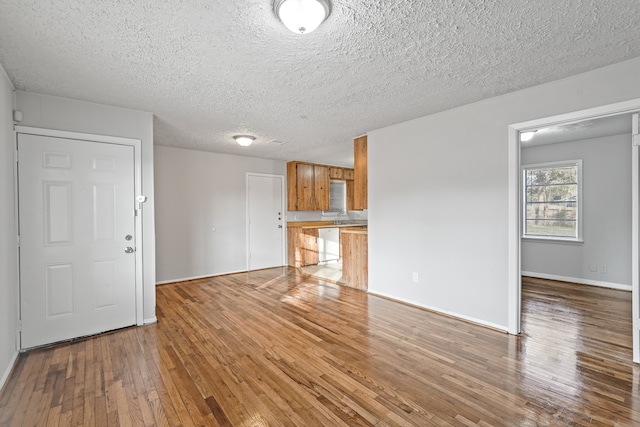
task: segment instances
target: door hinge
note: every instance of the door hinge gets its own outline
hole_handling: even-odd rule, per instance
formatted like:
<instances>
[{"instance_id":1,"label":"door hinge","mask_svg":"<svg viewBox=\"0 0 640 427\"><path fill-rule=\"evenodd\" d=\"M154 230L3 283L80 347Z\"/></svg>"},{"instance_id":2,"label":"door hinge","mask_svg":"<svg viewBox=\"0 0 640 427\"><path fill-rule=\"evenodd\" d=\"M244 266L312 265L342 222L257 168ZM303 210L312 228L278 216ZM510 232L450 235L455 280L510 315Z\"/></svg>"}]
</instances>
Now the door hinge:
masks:
<instances>
[{"instance_id":1,"label":"door hinge","mask_svg":"<svg viewBox=\"0 0 640 427\"><path fill-rule=\"evenodd\" d=\"M18 320L17 323L17 332L21 333L22 331L22 320Z\"/></svg>"},{"instance_id":2,"label":"door hinge","mask_svg":"<svg viewBox=\"0 0 640 427\"><path fill-rule=\"evenodd\" d=\"M640 134L634 134L632 137L632 145L635 146L640 146Z\"/></svg>"},{"instance_id":3,"label":"door hinge","mask_svg":"<svg viewBox=\"0 0 640 427\"><path fill-rule=\"evenodd\" d=\"M15 150L14 155L15 162L18 163L19 161L19 151L17 150Z\"/></svg>"},{"instance_id":4,"label":"door hinge","mask_svg":"<svg viewBox=\"0 0 640 427\"><path fill-rule=\"evenodd\" d=\"M20 239L20 235L17 235L17 247L20 248L21 241Z\"/></svg>"}]
</instances>

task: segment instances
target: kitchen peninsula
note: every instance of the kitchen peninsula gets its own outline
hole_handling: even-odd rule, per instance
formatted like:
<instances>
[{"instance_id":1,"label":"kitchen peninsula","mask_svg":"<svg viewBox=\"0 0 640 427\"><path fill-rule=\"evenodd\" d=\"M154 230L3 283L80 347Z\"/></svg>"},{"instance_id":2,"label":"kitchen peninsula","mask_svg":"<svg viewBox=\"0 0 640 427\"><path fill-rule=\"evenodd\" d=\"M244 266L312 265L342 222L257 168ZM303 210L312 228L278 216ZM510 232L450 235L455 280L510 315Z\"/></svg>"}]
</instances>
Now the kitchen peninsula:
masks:
<instances>
[{"instance_id":1,"label":"kitchen peninsula","mask_svg":"<svg viewBox=\"0 0 640 427\"><path fill-rule=\"evenodd\" d=\"M343 262L342 265L343 277L347 286L366 291L368 288L368 231L367 227L348 227L340 230L340 242Z\"/></svg>"},{"instance_id":2,"label":"kitchen peninsula","mask_svg":"<svg viewBox=\"0 0 640 427\"><path fill-rule=\"evenodd\" d=\"M290 266L297 268L313 265L317 265L320 261L319 255L324 244L320 239L320 229L333 228L339 228L340 241L339 248L343 269L343 280L334 282L359 289L366 290L367 267L366 263L367 255L367 226L365 222L351 221L341 224L336 224L332 221L307 221L305 222L287 222L288 248L288 260ZM345 265L350 271L345 271Z\"/></svg>"},{"instance_id":3,"label":"kitchen peninsula","mask_svg":"<svg viewBox=\"0 0 640 427\"><path fill-rule=\"evenodd\" d=\"M305 221L287 222L288 254L288 264L307 274L339 284L363 290L368 290L368 237L367 220L350 220L344 221ZM299 161L291 161L287 163L287 210L294 214L301 211L318 212L322 215L326 212L346 216L347 211L368 210L367 134L354 139L354 169Z\"/></svg>"}]
</instances>

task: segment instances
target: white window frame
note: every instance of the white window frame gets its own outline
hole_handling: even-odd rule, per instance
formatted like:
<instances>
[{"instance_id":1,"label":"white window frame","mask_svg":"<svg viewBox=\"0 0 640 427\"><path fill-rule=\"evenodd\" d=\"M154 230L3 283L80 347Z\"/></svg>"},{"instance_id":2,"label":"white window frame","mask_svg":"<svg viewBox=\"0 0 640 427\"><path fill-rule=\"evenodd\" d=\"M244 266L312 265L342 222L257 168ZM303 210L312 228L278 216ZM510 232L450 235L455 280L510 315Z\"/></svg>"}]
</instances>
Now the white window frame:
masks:
<instances>
[{"instance_id":1,"label":"white window frame","mask_svg":"<svg viewBox=\"0 0 640 427\"><path fill-rule=\"evenodd\" d=\"M521 237L528 240L549 241L572 243L583 243L583 186L582 159L576 160L567 160L534 164L522 165L521 169L522 185L522 198ZM576 237L556 236L551 236L529 235L525 234L526 226L526 208L527 204L526 191L526 171L530 169L557 168L562 167L577 167L577 180L576 221Z\"/></svg>"}]
</instances>

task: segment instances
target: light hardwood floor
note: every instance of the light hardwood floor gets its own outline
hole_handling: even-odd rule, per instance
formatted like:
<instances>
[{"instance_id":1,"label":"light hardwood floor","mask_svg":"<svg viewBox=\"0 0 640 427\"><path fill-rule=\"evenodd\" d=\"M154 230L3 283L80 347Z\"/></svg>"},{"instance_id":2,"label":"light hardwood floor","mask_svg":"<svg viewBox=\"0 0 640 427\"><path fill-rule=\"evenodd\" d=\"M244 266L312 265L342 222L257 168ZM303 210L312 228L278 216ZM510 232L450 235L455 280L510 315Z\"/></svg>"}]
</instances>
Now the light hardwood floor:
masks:
<instances>
[{"instance_id":1,"label":"light hardwood floor","mask_svg":"<svg viewBox=\"0 0 640 427\"><path fill-rule=\"evenodd\" d=\"M342 261L337 262L323 262L313 265L304 266L299 269L301 273L312 276L317 279L328 281L332 283L345 285L345 281L343 276L342 265Z\"/></svg>"},{"instance_id":2,"label":"light hardwood floor","mask_svg":"<svg viewBox=\"0 0 640 427\"><path fill-rule=\"evenodd\" d=\"M513 336L468 323L299 275L294 269L280 268L160 286L157 295L158 324L128 329L21 355L16 367L0 397L0 426L85 426L98 425L189 426L193 425L222 426L436 426L640 425L640 368L631 363L630 293L526 278L523 292L524 334Z\"/></svg>"}]
</instances>

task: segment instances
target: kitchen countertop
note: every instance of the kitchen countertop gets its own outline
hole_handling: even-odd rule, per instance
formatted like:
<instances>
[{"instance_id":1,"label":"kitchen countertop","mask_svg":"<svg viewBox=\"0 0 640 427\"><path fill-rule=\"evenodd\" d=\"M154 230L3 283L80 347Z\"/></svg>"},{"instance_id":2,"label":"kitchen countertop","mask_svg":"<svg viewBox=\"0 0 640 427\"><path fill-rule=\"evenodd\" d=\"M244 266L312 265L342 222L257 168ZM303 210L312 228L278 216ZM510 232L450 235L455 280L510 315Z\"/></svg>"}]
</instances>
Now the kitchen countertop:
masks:
<instances>
[{"instance_id":1,"label":"kitchen countertop","mask_svg":"<svg viewBox=\"0 0 640 427\"><path fill-rule=\"evenodd\" d=\"M356 227L360 228L363 227L367 227L367 223L358 223L336 224L332 221L295 221L297 222L287 221L287 228L295 227L299 227L304 229L319 228L337 228Z\"/></svg>"},{"instance_id":2,"label":"kitchen countertop","mask_svg":"<svg viewBox=\"0 0 640 427\"><path fill-rule=\"evenodd\" d=\"M368 234L368 228L366 227L358 227L356 228L349 228L341 229L340 232L342 233L361 234Z\"/></svg>"}]
</instances>

